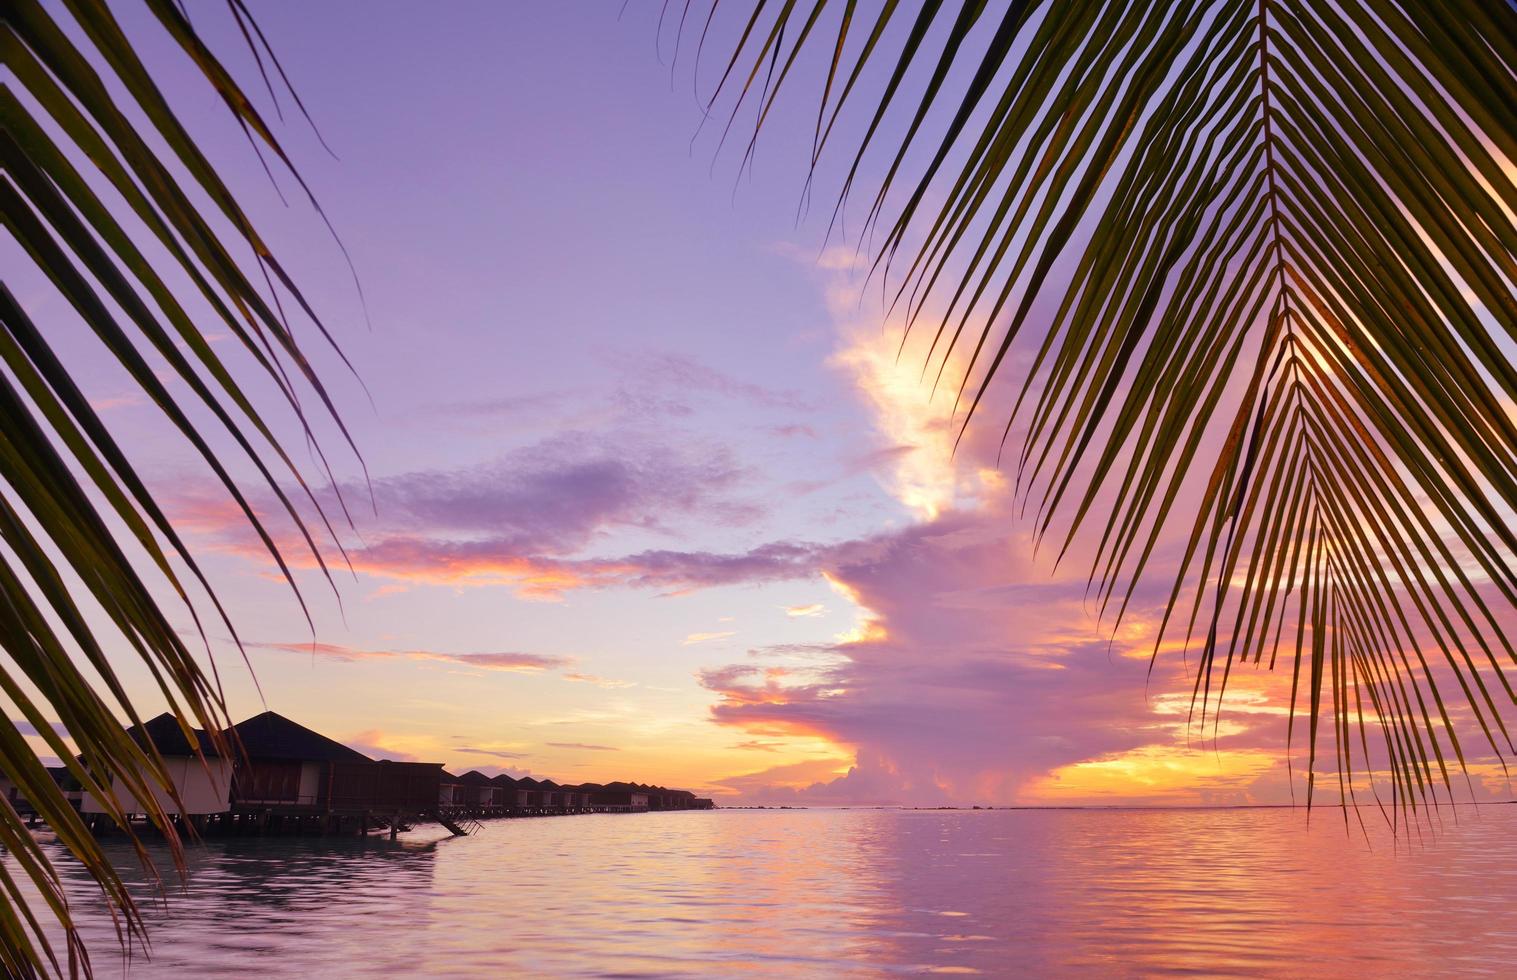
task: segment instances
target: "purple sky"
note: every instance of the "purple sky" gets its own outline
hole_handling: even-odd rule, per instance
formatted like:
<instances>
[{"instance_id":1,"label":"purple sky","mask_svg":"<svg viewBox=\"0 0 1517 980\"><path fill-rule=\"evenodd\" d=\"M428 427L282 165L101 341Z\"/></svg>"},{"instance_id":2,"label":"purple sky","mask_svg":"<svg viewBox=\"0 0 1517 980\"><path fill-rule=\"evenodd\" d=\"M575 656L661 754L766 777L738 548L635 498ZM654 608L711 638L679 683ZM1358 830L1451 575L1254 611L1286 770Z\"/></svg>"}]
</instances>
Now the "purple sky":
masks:
<instances>
[{"instance_id":1,"label":"purple sky","mask_svg":"<svg viewBox=\"0 0 1517 980\"><path fill-rule=\"evenodd\" d=\"M207 562L247 644L262 700L229 643L217 647L236 718L270 707L373 753L568 779L634 778L752 801L937 802L1283 798L1281 678L1245 678L1216 745L1186 746L1183 668L1167 660L1144 687L1159 594L1144 592L1114 644L1083 603L1084 567L1036 558L994 460L993 420L952 457L951 402L918 383L921 352L894 359L900 333L851 267L852 240L823 242L832 184L797 224L810 133L803 112L765 132L752 173L738 174L741 147L717 154L717 125L702 128L688 58L670 69L670 38L656 39L657 4L631 3L619 19L617 3L445 3L418 19L415 3L257 4L255 11L337 160L288 112L279 131L348 248L361 280L371 331L341 253L287 179L285 207L216 100L139 16L127 22L167 79L166 91L341 341L373 401L329 354L317 357L372 474L375 514L359 469L333 430L321 433L358 528L342 535L357 575L337 574L341 605L306 561L299 574L316 634L207 473L101 358L86 371L91 390ZM77 322L45 285L23 280L12 287L35 316L77 331ZM216 9L196 26L255 85L235 34ZM145 676L131 675L147 711L157 710ZM289 529L276 523L293 559L301 552Z\"/></svg>"}]
</instances>

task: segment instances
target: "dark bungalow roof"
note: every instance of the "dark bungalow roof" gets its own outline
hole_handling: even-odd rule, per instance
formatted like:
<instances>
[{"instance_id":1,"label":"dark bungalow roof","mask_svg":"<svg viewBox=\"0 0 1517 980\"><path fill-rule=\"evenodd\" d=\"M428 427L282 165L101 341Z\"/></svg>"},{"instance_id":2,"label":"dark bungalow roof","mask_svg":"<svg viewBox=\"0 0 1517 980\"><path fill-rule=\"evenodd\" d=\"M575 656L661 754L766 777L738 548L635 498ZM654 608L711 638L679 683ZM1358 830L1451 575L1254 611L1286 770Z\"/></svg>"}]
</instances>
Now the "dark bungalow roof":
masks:
<instances>
[{"instance_id":1,"label":"dark bungalow roof","mask_svg":"<svg viewBox=\"0 0 1517 980\"><path fill-rule=\"evenodd\" d=\"M548 778L544 778L539 784L542 788L553 789L561 788L560 785Z\"/></svg>"},{"instance_id":2,"label":"dark bungalow roof","mask_svg":"<svg viewBox=\"0 0 1517 980\"><path fill-rule=\"evenodd\" d=\"M440 781L447 783L457 783L461 780L459 777L450 773L443 769L440 774Z\"/></svg>"},{"instance_id":3,"label":"dark bungalow roof","mask_svg":"<svg viewBox=\"0 0 1517 980\"><path fill-rule=\"evenodd\" d=\"M137 726L129 727L126 731L129 736L141 746L152 745L161 756L190 756L196 753L173 714L165 712ZM208 756L218 755L207 733L195 728L194 733L202 753Z\"/></svg>"},{"instance_id":4,"label":"dark bungalow roof","mask_svg":"<svg viewBox=\"0 0 1517 980\"><path fill-rule=\"evenodd\" d=\"M272 711L266 711L234 726L230 731L234 732L251 759L271 759L328 762L365 762L373 760L349 747L298 724Z\"/></svg>"},{"instance_id":5,"label":"dark bungalow roof","mask_svg":"<svg viewBox=\"0 0 1517 980\"><path fill-rule=\"evenodd\" d=\"M517 781L518 786L529 788L536 788L541 785L538 781L529 776L524 776Z\"/></svg>"},{"instance_id":6,"label":"dark bungalow roof","mask_svg":"<svg viewBox=\"0 0 1517 980\"><path fill-rule=\"evenodd\" d=\"M591 792L604 790L606 788L600 784L590 783L586 782L579 785L578 789L582 791L591 791Z\"/></svg>"},{"instance_id":7,"label":"dark bungalow roof","mask_svg":"<svg viewBox=\"0 0 1517 980\"><path fill-rule=\"evenodd\" d=\"M488 777L476 770L472 770L457 778L458 782L469 785L492 785L490 777Z\"/></svg>"},{"instance_id":8,"label":"dark bungalow roof","mask_svg":"<svg viewBox=\"0 0 1517 980\"><path fill-rule=\"evenodd\" d=\"M512 788L518 786L518 781L505 773L501 773L492 778L489 782L503 787Z\"/></svg>"},{"instance_id":9,"label":"dark bungalow roof","mask_svg":"<svg viewBox=\"0 0 1517 980\"><path fill-rule=\"evenodd\" d=\"M49 774L61 790L68 791L81 789L82 785L66 765L46 767Z\"/></svg>"}]
</instances>

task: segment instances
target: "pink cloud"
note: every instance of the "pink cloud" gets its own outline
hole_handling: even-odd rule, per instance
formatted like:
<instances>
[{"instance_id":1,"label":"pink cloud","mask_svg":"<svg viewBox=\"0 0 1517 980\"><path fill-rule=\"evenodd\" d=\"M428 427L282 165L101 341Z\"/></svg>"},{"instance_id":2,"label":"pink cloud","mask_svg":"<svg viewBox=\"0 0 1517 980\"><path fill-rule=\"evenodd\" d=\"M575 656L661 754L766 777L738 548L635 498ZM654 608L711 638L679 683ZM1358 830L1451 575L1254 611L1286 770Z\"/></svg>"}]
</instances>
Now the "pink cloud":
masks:
<instances>
[{"instance_id":1,"label":"pink cloud","mask_svg":"<svg viewBox=\"0 0 1517 980\"><path fill-rule=\"evenodd\" d=\"M523 672L536 672L559 669L574 664L574 658L512 652L454 653L424 650L371 650L321 642L245 642L244 647L254 650L267 650L311 655L342 661L399 660L439 661L488 670Z\"/></svg>"},{"instance_id":2,"label":"pink cloud","mask_svg":"<svg viewBox=\"0 0 1517 980\"><path fill-rule=\"evenodd\" d=\"M584 552L620 528L674 538L669 520L690 520L705 526L744 527L762 515L762 507L739 498L746 474L723 449L674 450L630 437L616 440L571 433L550 438L490 465L449 470L419 471L374 480L373 491L379 516L363 528L365 541L347 546L347 557L356 572L392 580L390 585L507 586L528 599L555 599L574 589L633 588L681 591L718 585L805 577L814 573L816 545L778 541L735 553L660 548L621 556L585 557ZM172 490L174 520L180 529L208 539L213 546L267 565L268 553L235 506L214 489L180 485ZM315 564L305 545L277 515L277 506L262 509L287 561L302 568ZM350 485L344 492L349 501L366 497L367 489Z\"/></svg>"},{"instance_id":3,"label":"pink cloud","mask_svg":"<svg viewBox=\"0 0 1517 980\"><path fill-rule=\"evenodd\" d=\"M767 668L750 662L709 669L700 679L717 697L712 719L754 736L799 735L823 738L857 755L850 772L796 785L787 769L757 773L723 783L749 801L855 803L1016 802L1044 774L1075 763L1176 741L1185 718L1156 713L1150 694L1189 690L1189 675L1177 660L1163 662L1147 692L1147 661L1122 655L1149 649L1155 592L1141 592L1131 621L1149 623L1150 630L1132 628L1115 644L1085 607L1085 581L1031 560L1027 538L999 507L945 513L936 520L832 550L823 557L826 572L873 620L855 643L794 645L751 651L756 656L803 662ZM1274 715L1248 714L1218 744L1279 744L1280 728Z\"/></svg>"}]
</instances>

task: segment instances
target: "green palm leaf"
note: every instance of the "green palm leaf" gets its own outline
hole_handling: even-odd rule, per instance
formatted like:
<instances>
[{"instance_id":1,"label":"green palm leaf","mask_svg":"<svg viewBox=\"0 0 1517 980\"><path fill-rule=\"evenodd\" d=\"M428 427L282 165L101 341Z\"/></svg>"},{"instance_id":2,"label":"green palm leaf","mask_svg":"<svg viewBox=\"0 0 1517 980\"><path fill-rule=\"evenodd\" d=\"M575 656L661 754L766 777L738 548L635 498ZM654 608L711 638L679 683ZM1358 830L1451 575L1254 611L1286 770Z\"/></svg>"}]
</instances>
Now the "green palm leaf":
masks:
<instances>
[{"instance_id":1,"label":"green palm leaf","mask_svg":"<svg viewBox=\"0 0 1517 980\"><path fill-rule=\"evenodd\" d=\"M864 233L879 234L875 271L888 278L909 330L932 332L927 368L940 377L951 358L967 365L956 405L969 427L1019 341L1030 353L1030 368L1012 380L1003 438L1039 535L1065 551L1081 532L1095 545L1090 587L1101 611L1120 624L1139 582L1158 568L1164 534L1190 524L1159 634L1199 648L1195 707L1219 703L1233 667L1294 650L1290 734L1298 705L1307 717L1308 803L1320 775L1336 773L1345 802L1389 779L1393 814L1452 794L1448 760L1510 753L1514 649L1505 631L1517 602L1517 374L1512 361L1517 332L1517 15L1507 2L1204 0L1165 4L1021 1L860 5L824 0L743 3L727 26L718 0L703 19L701 42L736 37L712 97L765 123L793 66L810 54L826 66L810 166L850 132L837 217L868 167L881 174Z\"/></svg>"},{"instance_id":2,"label":"green palm leaf","mask_svg":"<svg viewBox=\"0 0 1517 980\"><path fill-rule=\"evenodd\" d=\"M82 50L36 0L13 0L0 13L0 57L16 84L0 86L0 219L13 240L151 402L195 448L251 524L294 589L289 567L212 441L230 438L296 527L324 572L315 537L283 487L292 482L331 534L323 508L226 363L212 350L207 334L224 329L240 342L311 437L299 388L310 390L340 429L331 400L300 347L283 309L299 309L329 342L327 331L171 110L103 0L65 0L65 9L89 43ZM119 719L141 722L78 597L85 595L141 660L183 727L219 732L228 725L220 686L175 630L138 569L144 559L200 625L194 599L208 597L221 623L236 636L200 569L74 378L70 358L0 282L0 476L7 492L0 496L0 691L22 717L0 720L0 768L109 897L122 935L141 934L140 919L123 883L21 733L26 723L121 825L124 811L144 809L181 857L172 815L157 804L154 787L178 799L152 744L127 738ZM28 909L18 881L0 871L0 963L9 975L89 972L89 959L73 930L61 881L9 802L0 804L0 841L47 907ZM198 66L249 135L288 166L286 154L252 105L169 0L146 0L158 23ZM164 280L183 275L211 322L198 322ZM161 156L128 119L126 108L141 114L169 155ZM50 947L44 913L65 927L66 950ZM189 396L175 396L147 358L150 351ZM111 95L101 70L110 70L132 104L125 108ZM229 6L242 31L256 30L240 2ZM209 412L215 432L192 420L194 412ZM192 204L192 193L213 202L211 214ZM122 204L103 203L102 188L110 188ZM245 247L252 263L234 256Z\"/></svg>"}]
</instances>

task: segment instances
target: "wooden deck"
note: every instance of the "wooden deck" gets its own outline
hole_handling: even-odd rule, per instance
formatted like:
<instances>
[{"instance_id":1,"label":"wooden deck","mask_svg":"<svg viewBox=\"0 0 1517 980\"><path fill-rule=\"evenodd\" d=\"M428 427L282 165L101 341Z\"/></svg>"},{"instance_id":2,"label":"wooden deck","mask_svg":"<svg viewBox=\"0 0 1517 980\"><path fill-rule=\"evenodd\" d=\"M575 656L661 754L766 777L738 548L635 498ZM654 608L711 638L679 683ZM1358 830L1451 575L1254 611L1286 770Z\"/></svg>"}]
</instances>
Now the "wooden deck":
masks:
<instances>
[{"instance_id":1,"label":"wooden deck","mask_svg":"<svg viewBox=\"0 0 1517 980\"><path fill-rule=\"evenodd\" d=\"M386 833L393 839L399 832L424 823L439 823L455 835L464 836L481 829L482 821L606 813L649 813L646 807L595 805L568 807L533 807L442 804L431 808L397 808L385 806L321 808L303 804L248 804L223 812L175 818L174 823L184 833L199 837L304 835L315 836L364 836L375 833ZM95 833L102 836L121 831L112 821L100 814L90 824ZM134 818L133 830L152 832L145 818Z\"/></svg>"}]
</instances>

